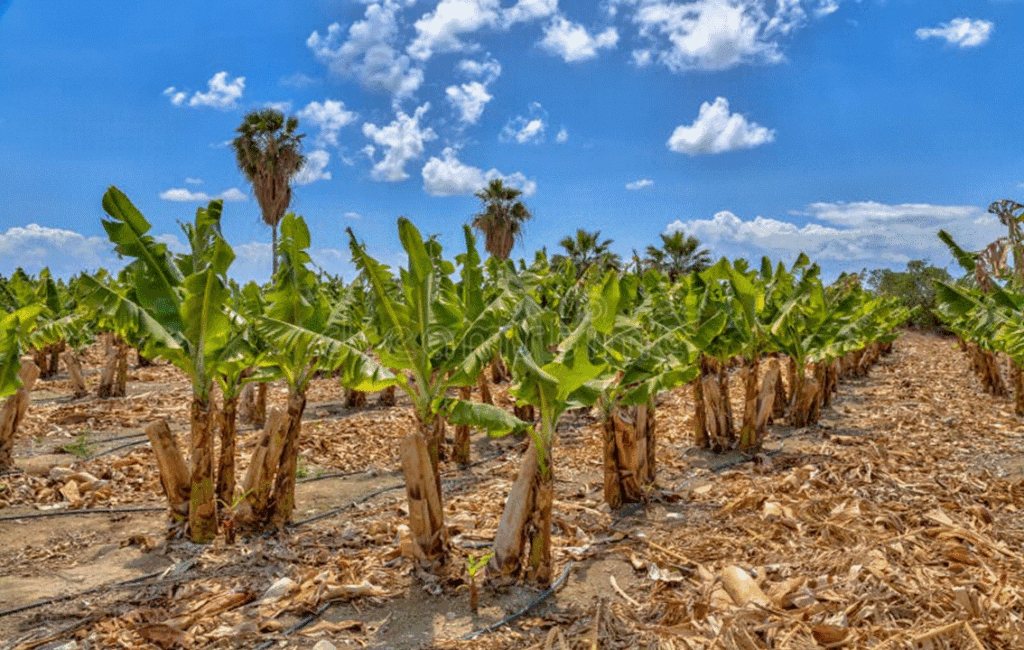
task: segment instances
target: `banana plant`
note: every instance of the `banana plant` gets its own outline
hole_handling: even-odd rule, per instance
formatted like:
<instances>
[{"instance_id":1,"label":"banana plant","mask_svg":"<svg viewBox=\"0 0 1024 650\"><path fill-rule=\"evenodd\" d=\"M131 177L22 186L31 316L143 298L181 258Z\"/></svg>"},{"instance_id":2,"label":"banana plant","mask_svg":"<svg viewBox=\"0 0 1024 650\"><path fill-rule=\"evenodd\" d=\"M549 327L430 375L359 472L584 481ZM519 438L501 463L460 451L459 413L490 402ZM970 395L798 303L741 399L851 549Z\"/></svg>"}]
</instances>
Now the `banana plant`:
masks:
<instances>
[{"instance_id":1,"label":"banana plant","mask_svg":"<svg viewBox=\"0 0 1024 650\"><path fill-rule=\"evenodd\" d=\"M481 297L473 292L460 293L451 278L455 266L443 259L440 245L432 239L426 241L408 218L398 219L399 236L409 260L396 279L387 268L372 258L348 229L353 260L370 291L373 300L371 342L383 365L391 371L395 385L410 397L418 427L402 444L402 463L409 507L412 538L425 565L444 559L445 539L439 465L444 443L445 422L482 428L491 431L511 431L524 425L499 407L447 397L447 389L471 385L485 366L489 364L504 335L501 329L517 295L508 287L479 304L473 302ZM467 253L464 264L475 257L475 241L470 232L466 237Z\"/></svg>"},{"instance_id":2,"label":"banana plant","mask_svg":"<svg viewBox=\"0 0 1024 650\"><path fill-rule=\"evenodd\" d=\"M496 579L500 581L524 575L527 581L539 586L550 585L553 571L551 553L552 517L554 482L556 425L559 418L569 407L594 405L600 397L599 380L609 374L610 366L600 356L599 347L594 340L594 319L601 315L587 313L567 337L562 321L550 311L537 310L529 321L521 322L516 332L520 345L512 367L515 384L510 392L518 399L535 406L539 414L538 422L529 430L531 441L517 477L509 493L495 537L494 554L489 564Z\"/></svg>"},{"instance_id":3,"label":"banana plant","mask_svg":"<svg viewBox=\"0 0 1024 650\"><path fill-rule=\"evenodd\" d=\"M118 332L150 358L162 357L187 374L192 385L190 413L190 467L188 529L192 542L209 543L217 534L218 525L214 473L214 411L211 400L211 392L219 369L218 361L230 339L232 317L224 307L230 298L226 275L234 257L232 249L220 234L221 200L216 200L197 210L193 230L186 233L193 248L188 263L179 268L170 252L149 234L151 225L122 191L113 186L103 196L103 207L108 216L102 223L118 255L132 259L124 271L132 292L123 285L107 285L88 275L82 278L83 301L111 319Z\"/></svg>"},{"instance_id":4,"label":"banana plant","mask_svg":"<svg viewBox=\"0 0 1024 650\"><path fill-rule=\"evenodd\" d=\"M656 422L655 399L658 394L694 380L698 374L697 363L700 352L717 333L716 326L690 331L685 328L667 326L655 318L655 300L665 295L657 291L648 291L644 300L638 303L640 279L634 275L620 277L610 272L601 284L591 288L590 312L598 315L592 321L596 339L604 351L603 357L609 367L609 377L599 383L601 394L598 401L603 417L604 498L611 508L617 508L624 502L638 502L646 496L645 488L654 482L656 473ZM715 321L718 330L724 325L725 316L723 311ZM647 282L660 282L654 275Z\"/></svg>"},{"instance_id":5,"label":"banana plant","mask_svg":"<svg viewBox=\"0 0 1024 650\"><path fill-rule=\"evenodd\" d=\"M280 531L290 520L293 510L301 421L306 404L306 393L310 380L321 370L339 372L342 384L350 388L365 391L378 390L394 382L394 377L364 352L366 340L360 337L344 337L340 334L342 310L332 304L316 273L310 269L311 261L308 252L311 243L309 231L303 218L289 213L281 220L278 269L273 278L273 286L266 295L266 313L256 319L256 330L269 345L260 362L263 372L262 378L282 377L288 386L286 431L270 495L265 507L252 514L257 523L271 524Z\"/></svg>"}]
</instances>

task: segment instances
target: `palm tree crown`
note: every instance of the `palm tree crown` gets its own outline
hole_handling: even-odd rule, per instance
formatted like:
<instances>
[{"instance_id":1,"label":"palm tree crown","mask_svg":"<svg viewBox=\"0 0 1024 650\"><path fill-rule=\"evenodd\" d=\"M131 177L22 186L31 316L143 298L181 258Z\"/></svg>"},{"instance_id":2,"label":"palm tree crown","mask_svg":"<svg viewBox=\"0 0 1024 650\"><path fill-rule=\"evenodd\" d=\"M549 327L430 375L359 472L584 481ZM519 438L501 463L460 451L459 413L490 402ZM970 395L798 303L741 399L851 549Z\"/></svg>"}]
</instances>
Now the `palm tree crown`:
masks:
<instances>
[{"instance_id":1,"label":"palm tree crown","mask_svg":"<svg viewBox=\"0 0 1024 650\"><path fill-rule=\"evenodd\" d=\"M236 131L239 135L232 141L238 167L252 185L254 193L261 209L263 221L272 228L273 272L277 272L277 227L286 212L291 200L291 180L302 168L305 158L301 152L301 141L305 134L297 134L298 120L294 117L285 118L282 113L274 109L267 108L247 114Z\"/></svg>"},{"instance_id":2,"label":"palm tree crown","mask_svg":"<svg viewBox=\"0 0 1024 650\"><path fill-rule=\"evenodd\" d=\"M533 217L527 208L519 199L522 193L520 190L504 185L502 179L492 179L488 186L474 195L483 202L482 211L474 216L471 225L485 235L485 249L492 255L502 260L507 260L516 240L522 237L522 225Z\"/></svg>"},{"instance_id":3,"label":"palm tree crown","mask_svg":"<svg viewBox=\"0 0 1024 650\"><path fill-rule=\"evenodd\" d=\"M574 237L569 235L558 242L566 251L566 255L556 255L552 257L552 262L556 264L568 259L575 268L579 278L592 266L597 265L606 269L619 269L621 265L621 259L619 255L612 252L609 248L613 241L612 239L600 240L600 231L586 231L578 228Z\"/></svg>"},{"instance_id":4,"label":"palm tree crown","mask_svg":"<svg viewBox=\"0 0 1024 650\"><path fill-rule=\"evenodd\" d=\"M647 246L647 265L652 268L656 268L666 274L671 282L681 277L696 271L701 271L709 267L711 263L711 256L707 249L701 248L701 242L693 236L686 236L683 231L677 230L670 234L661 234L662 245L661 249L652 245Z\"/></svg>"}]
</instances>

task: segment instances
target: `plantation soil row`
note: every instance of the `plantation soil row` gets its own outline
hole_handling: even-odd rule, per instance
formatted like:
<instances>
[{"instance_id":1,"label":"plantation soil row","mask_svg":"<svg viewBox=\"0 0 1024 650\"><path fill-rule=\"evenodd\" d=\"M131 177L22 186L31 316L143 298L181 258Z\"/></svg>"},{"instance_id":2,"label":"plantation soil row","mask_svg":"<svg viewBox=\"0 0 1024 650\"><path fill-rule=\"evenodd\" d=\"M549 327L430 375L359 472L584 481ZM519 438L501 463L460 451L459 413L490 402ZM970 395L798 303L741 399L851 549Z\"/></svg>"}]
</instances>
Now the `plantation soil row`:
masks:
<instances>
[{"instance_id":1,"label":"plantation soil row","mask_svg":"<svg viewBox=\"0 0 1024 650\"><path fill-rule=\"evenodd\" d=\"M198 546L167 536L163 511L29 517L78 509L165 507L155 463L141 430L156 417L167 418L185 444L189 387L169 365L133 369L127 398L71 400L66 376L39 382L15 451L21 474L0 477L0 648L253 648L272 641L272 647L309 648L325 638L339 648L869 648L1024 648L1024 425L1014 414L1010 399L984 396L952 339L906 332L867 379L845 381L819 426L797 430L775 425L760 456L712 455L691 447L693 407L688 387L665 395L659 406L658 489L647 504L610 513L602 503L601 428L595 414L575 412L563 418L555 451L555 557L560 589L522 615L490 632L464 639L533 603L540 594L524 587L481 588L479 613L471 613L466 559L486 553L525 445L521 440L474 436L472 468L446 465L443 479L453 558L439 575L417 574L402 553L405 498L398 469L398 443L415 425L407 404L344 409L342 389L331 379L315 380L304 422L296 526L285 534ZM243 473L255 442L256 431L242 431L238 459ZM96 384L100 357L95 349L86 356L86 379ZM493 387L497 403L511 408L504 384ZM273 386L271 403L284 403L284 388ZM736 376L731 390L736 408L742 391ZM7 611L53 599L51 603L14 613Z\"/></svg>"}]
</instances>

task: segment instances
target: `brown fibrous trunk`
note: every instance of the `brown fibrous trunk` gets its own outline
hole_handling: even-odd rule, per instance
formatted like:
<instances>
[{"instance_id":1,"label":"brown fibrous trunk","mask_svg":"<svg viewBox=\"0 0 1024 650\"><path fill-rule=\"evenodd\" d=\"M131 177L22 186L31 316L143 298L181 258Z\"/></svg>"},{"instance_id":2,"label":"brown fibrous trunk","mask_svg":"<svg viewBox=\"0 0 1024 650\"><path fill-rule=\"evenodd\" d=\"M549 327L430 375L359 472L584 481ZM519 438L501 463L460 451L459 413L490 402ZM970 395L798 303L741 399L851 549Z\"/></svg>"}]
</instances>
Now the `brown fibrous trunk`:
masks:
<instances>
[{"instance_id":1,"label":"brown fibrous trunk","mask_svg":"<svg viewBox=\"0 0 1024 650\"><path fill-rule=\"evenodd\" d=\"M13 395L8 396L0 412L0 470L6 470L14 467L13 450L14 440L19 427L25 416L29 407L31 390L39 376L39 369L31 359L27 357L21 359L21 367L19 371L19 377L22 384Z\"/></svg>"},{"instance_id":2,"label":"brown fibrous trunk","mask_svg":"<svg viewBox=\"0 0 1024 650\"><path fill-rule=\"evenodd\" d=\"M195 543L208 543L216 537L218 525L217 516L216 494L214 480L214 411L208 398L194 397L191 405L190 482L189 531L190 539Z\"/></svg>"}]
</instances>

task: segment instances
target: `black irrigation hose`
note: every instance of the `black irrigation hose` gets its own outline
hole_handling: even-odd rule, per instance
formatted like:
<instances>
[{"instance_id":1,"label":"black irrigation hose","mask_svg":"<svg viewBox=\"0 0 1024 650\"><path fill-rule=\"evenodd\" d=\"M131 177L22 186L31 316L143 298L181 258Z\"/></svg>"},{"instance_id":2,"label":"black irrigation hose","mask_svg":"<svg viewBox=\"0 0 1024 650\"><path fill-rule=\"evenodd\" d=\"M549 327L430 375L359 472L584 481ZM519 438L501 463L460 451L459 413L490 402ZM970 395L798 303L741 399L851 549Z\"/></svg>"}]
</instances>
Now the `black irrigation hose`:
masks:
<instances>
[{"instance_id":1,"label":"black irrigation hose","mask_svg":"<svg viewBox=\"0 0 1024 650\"><path fill-rule=\"evenodd\" d=\"M108 590L115 590L143 585L146 586L160 584L167 580L158 580L149 584L149 581L168 575L180 576L185 574L199 563L195 558L181 562L165 569L127 580L115 583L101 585L76 593L59 596L42 601L5 610L0 612L0 618L41 607L66 601L90 594Z\"/></svg>"},{"instance_id":2,"label":"black irrigation hose","mask_svg":"<svg viewBox=\"0 0 1024 650\"><path fill-rule=\"evenodd\" d=\"M0 522L7 521L13 521L21 519L30 519L69 516L105 514L122 514L148 512L166 511L167 507L142 507L115 509L88 509L70 510L66 509L24 514L20 515L11 515L0 517Z\"/></svg>"},{"instance_id":3,"label":"black irrigation hose","mask_svg":"<svg viewBox=\"0 0 1024 650\"><path fill-rule=\"evenodd\" d=\"M512 622L526 614L557 591L565 581L575 562L569 561L562 573L556 582L523 608L509 615L503 619L482 629L471 632L461 637L461 640L471 640L477 637L494 631Z\"/></svg>"},{"instance_id":4,"label":"black irrigation hose","mask_svg":"<svg viewBox=\"0 0 1024 650\"><path fill-rule=\"evenodd\" d=\"M136 446L145 445L150 445L149 439L137 441L129 442L95 454L83 459L85 461L93 460L93 459L108 455L120 450Z\"/></svg>"}]
</instances>

